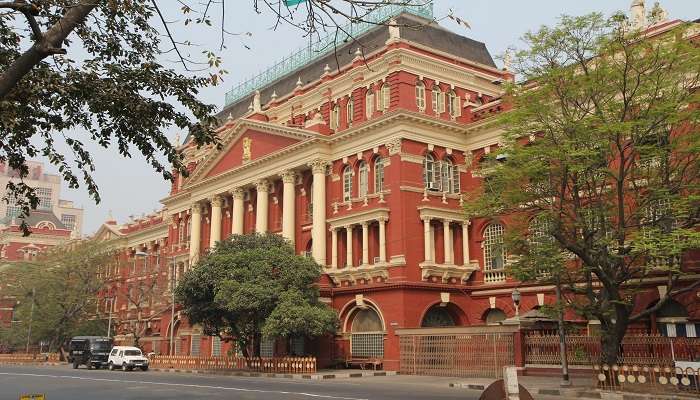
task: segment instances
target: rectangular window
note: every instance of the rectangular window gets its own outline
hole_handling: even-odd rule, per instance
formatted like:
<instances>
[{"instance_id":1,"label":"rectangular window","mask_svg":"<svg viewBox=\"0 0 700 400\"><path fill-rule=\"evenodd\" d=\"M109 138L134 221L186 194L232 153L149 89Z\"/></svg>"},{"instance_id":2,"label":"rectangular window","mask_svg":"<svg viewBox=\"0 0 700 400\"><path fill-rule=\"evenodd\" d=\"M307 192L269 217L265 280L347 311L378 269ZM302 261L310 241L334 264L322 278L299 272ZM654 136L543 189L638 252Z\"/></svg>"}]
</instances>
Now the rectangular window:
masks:
<instances>
[{"instance_id":1,"label":"rectangular window","mask_svg":"<svg viewBox=\"0 0 700 400\"><path fill-rule=\"evenodd\" d=\"M274 351L275 339L273 338L262 338L260 344L260 356L263 357L270 358L274 357Z\"/></svg>"},{"instance_id":2,"label":"rectangular window","mask_svg":"<svg viewBox=\"0 0 700 400\"><path fill-rule=\"evenodd\" d=\"M8 205L6 211L6 216L9 217L15 217L21 214L21 207L14 205Z\"/></svg>"},{"instance_id":3,"label":"rectangular window","mask_svg":"<svg viewBox=\"0 0 700 400\"><path fill-rule=\"evenodd\" d=\"M201 336L199 335L191 335L191 355L194 356L199 356L200 354L201 342Z\"/></svg>"},{"instance_id":4,"label":"rectangular window","mask_svg":"<svg viewBox=\"0 0 700 400\"><path fill-rule=\"evenodd\" d=\"M217 336L212 336L212 351L211 355L214 357L220 356L221 354L221 339Z\"/></svg>"},{"instance_id":5,"label":"rectangular window","mask_svg":"<svg viewBox=\"0 0 700 400\"><path fill-rule=\"evenodd\" d=\"M366 114L366 118L369 119L372 117L372 113L374 109L374 94L371 89L369 89L366 96L366 109L365 107Z\"/></svg>"},{"instance_id":6,"label":"rectangular window","mask_svg":"<svg viewBox=\"0 0 700 400\"><path fill-rule=\"evenodd\" d=\"M40 187L35 189L35 192L39 200L38 207L36 208L47 210L52 209L52 188L46 188Z\"/></svg>"},{"instance_id":7,"label":"rectangular window","mask_svg":"<svg viewBox=\"0 0 700 400\"><path fill-rule=\"evenodd\" d=\"M384 333L353 333L351 336L351 353L353 357L376 357L380 358L384 356Z\"/></svg>"},{"instance_id":8,"label":"rectangular window","mask_svg":"<svg viewBox=\"0 0 700 400\"><path fill-rule=\"evenodd\" d=\"M75 229L76 217L75 215L66 214L62 214L61 217L61 222L65 225L67 229L71 230L71 231Z\"/></svg>"}]
</instances>

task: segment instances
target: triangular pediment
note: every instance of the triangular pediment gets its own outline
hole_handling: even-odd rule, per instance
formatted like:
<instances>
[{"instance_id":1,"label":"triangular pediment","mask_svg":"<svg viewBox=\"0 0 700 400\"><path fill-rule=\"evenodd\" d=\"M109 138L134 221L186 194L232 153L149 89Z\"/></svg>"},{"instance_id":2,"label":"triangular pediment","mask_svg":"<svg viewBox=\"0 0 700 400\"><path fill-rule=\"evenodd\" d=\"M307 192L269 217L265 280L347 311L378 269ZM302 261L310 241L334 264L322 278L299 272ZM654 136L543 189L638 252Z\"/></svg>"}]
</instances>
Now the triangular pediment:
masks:
<instances>
[{"instance_id":1,"label":"triangular pediment","mask_svg":"<svg viewBox=\"0 0 700 400\"><path fill-rule=\"evenodd\" d=\"M270 156L286 148L298 145L302 142L315 138L318 134L297 128L293 128L257 121L244 120L237 123L229 129L219 134L221 139L221 148L212 150L201 162L187 182L187 187L199 181L206 179Z\"/></svg>"}]
</instances>

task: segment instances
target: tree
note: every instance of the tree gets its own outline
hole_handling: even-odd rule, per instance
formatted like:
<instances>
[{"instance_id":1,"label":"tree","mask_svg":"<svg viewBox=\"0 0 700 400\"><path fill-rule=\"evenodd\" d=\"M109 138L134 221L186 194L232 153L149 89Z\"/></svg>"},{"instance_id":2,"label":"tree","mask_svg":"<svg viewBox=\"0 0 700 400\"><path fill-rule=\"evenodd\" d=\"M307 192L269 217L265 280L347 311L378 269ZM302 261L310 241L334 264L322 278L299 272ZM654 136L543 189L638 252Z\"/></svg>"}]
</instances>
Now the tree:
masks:
<instances>
[{"instance_id":1,"label":"tree","mask_svg":"<svg viewBox=\"0 0 700 400\"><path fill-rule=\"evenodd\" d=\"M527 48L516 53L514 65L525 83L508 85L505 98L514 107L495 121L505 130L502 147L483 162L484 186L466 203L469 216L515 215L506 248L514 258L510 271L520 280L560 283L566 292L566 304L584 317L601 321L603 362L616 363L620 344L629 324L657 311L669 299L700 285L700 281L687 281L679 260L689 250L699 248L700 192L700 136L698 132L700 90L700 48L686 38L688 25L682 25L660 37L646 38L642 32L632 30L622 14L605 19L599 13L580 17L564 17L554 28L544 27L523 37ZM636 310L640 293L649 288L651 279L663 277L668 292L653 306L641 311Z\"/></svg>"},{"instance_id":2,"label":"tree","mask_svg":"<svg viewBox=\"0 0 700 400\"><path fill-rule=\"evenodd\" d=\"M31 343L42 341L48 342L50 351L55 351L61 348L72 336L80 334L92 334L105 335L107 325L102 321L95 320L98 294L104 287L104 267L114 261L114 253L108 242L81 241L54 248L36 260L13 264L3 271L3 278L12 280L11 287L6 287L8 295L12 295L17 302L14 331L13 335L18 335L26 339L31 328Z\"/></svg>"},{"instance_id":3,"label":"tree","mask_svg":"<svg viewBox=\"0 0 700 400\"><path fill-rule=\"evenodd\" d=\"M257 354L256 345L262 337L288 337L296 335L317 336L336 331L337 317L335 311L318 300L319 293L316 283L321 274L321 267L310 258L296 255L291 244L279 235L271 234L232 235L228 240L218 242L212 252L202 258L183 278L176 288L176 300L192 324L200 324L206 334L233 338L246 356Z\"/></svg>"},{"instance_id":4,"label":"tree","mask_svg":"<svg viewBox=\"0 0 700 400\"><path fill-rule=\"evenodd\" d=\"M211 26L215 7L219 7L221 38L219 50L224 49L225 37L232 34L225 24L225 4L240 6L239 2L213 1L198 3L145 0L116 1L112 0L13 0L0 3L0 162L6 162L20 180L8 183L8 193L4 199L21 207L23 217L38 206L38 196L23 180L29 173L26 160L42 155L57 168L70 188L80 187L80 175L90 195L99 203L99 189L92 176L95 169L94 161L86 146L88 141L106 148L115 145L122 156L129 157L134 153L140 154L165 179L173 180L174 172L187 176L188 171L183 156L167 138L165 132L173 127L186 132L197 146L216 145L214 106L203 102L196 97L202 88L220 83L226 72L222 67L222 61L213 49L196 49L203 54L201 60L188 54L198 46L190 40L177 39L172 33L172 23L166 17L168 11L183 14L185 25ZM323 0L289 1L251 0L257 13L267 9L276 16L277 22L294 25L311 38L330 28L349 35L341 26L343 21L364 22L370 12L390 4L410 5L411 1L383 0L372 1L346 0L331 3ZM171 54L176 55L176 65L163 60ZM30 234L29 226L22 223L25 234ZM167 5L162 12L160 5Z\"/></svg>"}]
</instances>

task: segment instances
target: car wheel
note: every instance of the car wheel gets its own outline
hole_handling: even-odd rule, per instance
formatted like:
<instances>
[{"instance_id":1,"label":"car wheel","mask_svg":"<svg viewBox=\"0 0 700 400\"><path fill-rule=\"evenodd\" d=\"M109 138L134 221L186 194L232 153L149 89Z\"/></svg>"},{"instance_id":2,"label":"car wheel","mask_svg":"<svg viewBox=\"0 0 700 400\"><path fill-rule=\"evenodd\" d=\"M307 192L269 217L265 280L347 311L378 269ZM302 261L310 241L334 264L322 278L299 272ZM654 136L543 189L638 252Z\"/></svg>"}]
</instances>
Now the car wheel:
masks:
<instances>
[{"instance_id":1,"label":"car wheel","mask_svg":"<svg viewBox=\"0 0 700 400\"><path fill-rule=\"evenodd\" d=\"M128 371L128 368L126 363L123 363L122 366L122 371Z\"/></svg>"},{"instance_id":2,"label":"car wheel","mask_svg":"<svg viewBox=\"0 0 700 400\"><path fill-rule=\"evenodd\" d=\"M140 368L143 370L141 371L147 371L148 370L148 366L144 366Z\"/></svg>"},{"instance_id":3,"label":"car wheel","mask_svg":"<svg viewBox=\"0 0 700 400\"><path fill-rule=\"evenodd\" d=\"M91 359L88 359L86 364L88 369L90 370L93 369L93 365Z\"/></svg>"},{"instance_id":4,"label":"car wheel","mask_svg":"<svg viewBox=\"0 0 700 400\"><path fill-rule=\"evenodd\" d=\"M108 368L110 371L114 371L115 368L114 364L110 361L108 364Z\"/></svg>"},{"instance_id":5,"label":"car wheel","mask_svg":"<svg viewBox=\"0 0 700 400\"><path fill-rule=\"evenodd\" d=\"M77 361L74 361L72 365L73 369L77 369L79 365Z\"/></svg>"}]
</instances>

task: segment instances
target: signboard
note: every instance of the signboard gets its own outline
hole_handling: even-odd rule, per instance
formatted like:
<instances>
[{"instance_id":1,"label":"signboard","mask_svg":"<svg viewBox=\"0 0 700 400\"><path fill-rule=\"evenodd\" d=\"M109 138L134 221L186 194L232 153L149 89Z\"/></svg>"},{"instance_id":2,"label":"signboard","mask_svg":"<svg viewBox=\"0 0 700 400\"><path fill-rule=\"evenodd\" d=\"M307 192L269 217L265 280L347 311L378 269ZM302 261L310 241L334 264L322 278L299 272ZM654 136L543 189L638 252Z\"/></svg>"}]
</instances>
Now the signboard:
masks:
<instances>
[{"instance_id":1,"label":"signboard","mask_svg":"<svg viewBox=\"0 0 700 400\"><path fill-rule=\"evenodd\" d=\"M23 394L25 395L20 395L20 396L19 400L45 400L45 395L43 394Z\"/></svg>"}]
</instances>

